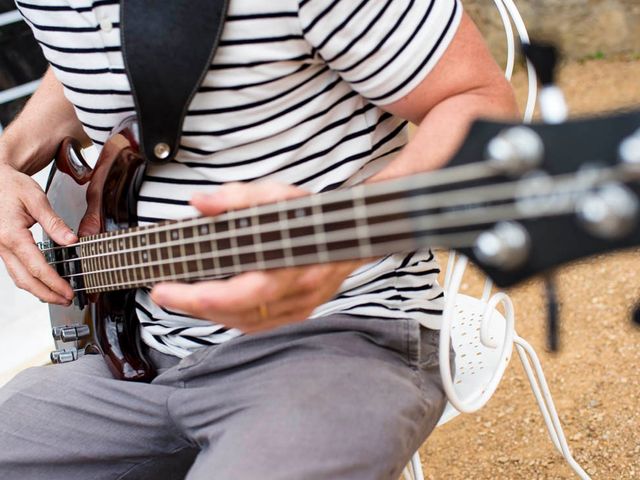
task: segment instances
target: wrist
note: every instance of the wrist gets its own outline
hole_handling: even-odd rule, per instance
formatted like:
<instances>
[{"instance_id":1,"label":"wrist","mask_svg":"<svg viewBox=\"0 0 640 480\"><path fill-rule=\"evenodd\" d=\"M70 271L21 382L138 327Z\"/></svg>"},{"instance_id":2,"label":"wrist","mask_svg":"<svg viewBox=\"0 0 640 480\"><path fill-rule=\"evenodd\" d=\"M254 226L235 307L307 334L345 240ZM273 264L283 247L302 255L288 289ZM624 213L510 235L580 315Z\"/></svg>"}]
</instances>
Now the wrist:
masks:
<instances>
[{"instance_id":1,"label":"wrist","mask_svg":"<svg viewBox=\"0 0 640 480\"><path fill-rule=\"evenodd\" d=\"M50 163L55 153L55 147L42 141L39 137L25 134L16 130L12 124L9 127L0 138L0 164L8 166L15 170L29 175L33 175Z\"/></svg>"}]
</instances>

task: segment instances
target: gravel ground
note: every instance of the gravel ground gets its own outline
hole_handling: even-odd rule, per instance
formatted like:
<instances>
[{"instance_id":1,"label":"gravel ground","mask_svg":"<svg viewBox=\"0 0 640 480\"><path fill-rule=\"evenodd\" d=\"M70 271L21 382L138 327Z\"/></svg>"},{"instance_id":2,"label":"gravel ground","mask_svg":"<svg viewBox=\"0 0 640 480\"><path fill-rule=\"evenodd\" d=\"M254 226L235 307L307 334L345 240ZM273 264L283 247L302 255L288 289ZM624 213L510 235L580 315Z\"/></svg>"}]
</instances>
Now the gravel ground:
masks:
<instances>
[{"instance_id":1,"label":"gravel ground","mask_svg":"<svg viewBox=\"0 0 640 480\"><path fill-rule=\"evenodd\" d=\"M515 304L518 333L531 342L539 354L574 456L594 479L640 479L640 413L637 408L640 397L640 330L630 323L630 310L640 299L640 261L636 250L593 258L561 269L556 274L561 313L561 352L554 354L545 351L545 305L541 284L537 281L530 281L509 291ZM426 478L433 479L566 479L577 478L552 446L517 355L511 362L498 390L487 406L477 414L463 415L436 430L421 450ZM628 59L590 61L566 65L561 72L560 79L574 116L631 107L640 108L640 61ZM475 291L482 282L477 274L470 274L463 289ZM513 80L520 98L524 97L524 79L521 74Z\"/></svg>"}]
</instances>

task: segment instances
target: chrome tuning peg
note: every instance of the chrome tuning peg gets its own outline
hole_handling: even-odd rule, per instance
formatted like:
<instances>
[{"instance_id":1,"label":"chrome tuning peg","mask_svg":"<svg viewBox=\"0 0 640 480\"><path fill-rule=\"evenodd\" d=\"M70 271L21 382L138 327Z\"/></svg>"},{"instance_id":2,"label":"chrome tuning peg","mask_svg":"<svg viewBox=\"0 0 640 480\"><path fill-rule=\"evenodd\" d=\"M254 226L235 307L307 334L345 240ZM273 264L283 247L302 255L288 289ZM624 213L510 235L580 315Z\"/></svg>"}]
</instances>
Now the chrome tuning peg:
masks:
<instances>
[{"instance_id":1,"label":"chrome tuning peg","mask_svg":"<svg viewBox=\"0 0 640 480\"><path fill-rule=\"evenodd\" d=\"M622 141L619 147L619 157L622 162L626 164L640 166L640 128L631 135Z\"/></svg>"},{"instance_id":2,"label":"chrome tuning peg","mask_svg":"<svg viewBox=\"0 0 640 480\"><path fill-rule=\"evenodd\" d=\"M530 241L529 234L523 226L515 222L500 222L494 226L491 230L481 233L477 238L474 247L474 252L477 259L481 262L491 267L498 268L502 270L511 270L520 266L527 260L530 250Z\"/></svg>"},{"instance_id":3,"label":"chrome tuning peg","mask_svg":"<svg viewBox=\"0 0 640 480\"><path fill-rule=\"evenodd\" d=\"M602 186L596 190L588 193L577 203L577 216L588 232L598 237L606 239L614 239L622 237L629 233L638 222L639 205L637 195L623 184L615 183L610 183Z\"/></svg>"},{"instance_id":4,"label":"chrome tuning peg","mask_svg":"<svg viewBox=\"0 0 640 480\"><path fill-rule=\"evenodd\" d=\"M510 175L517 175L532 170L541 164L544 157L544 145L542 140L538 134L531 128L524 126L515 126L502 131L486 145L486 157L490 165L498 171Z\"/></svg>"}]
</instances>

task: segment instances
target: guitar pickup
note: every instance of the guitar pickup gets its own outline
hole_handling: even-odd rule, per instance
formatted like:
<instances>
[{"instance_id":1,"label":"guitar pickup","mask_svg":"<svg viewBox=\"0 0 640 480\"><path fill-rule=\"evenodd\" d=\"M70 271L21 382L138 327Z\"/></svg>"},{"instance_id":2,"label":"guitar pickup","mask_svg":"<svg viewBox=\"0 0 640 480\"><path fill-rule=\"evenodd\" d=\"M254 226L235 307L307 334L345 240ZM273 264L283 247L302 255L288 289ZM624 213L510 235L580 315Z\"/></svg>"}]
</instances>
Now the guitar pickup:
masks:
<instances>
[{"instance_id":1,"label":"guitar pickup","mask_svg":"<svg viewBox=\"0 0 640 480\"><path fill-rule=\"evenodd\" d=\"M60 340L66 342L75 341L90 335L90 329L88 325L73 325L69 326L65 325L60 327L52 327L52 335L55 340Z\"/></svg>"}]
</instances>

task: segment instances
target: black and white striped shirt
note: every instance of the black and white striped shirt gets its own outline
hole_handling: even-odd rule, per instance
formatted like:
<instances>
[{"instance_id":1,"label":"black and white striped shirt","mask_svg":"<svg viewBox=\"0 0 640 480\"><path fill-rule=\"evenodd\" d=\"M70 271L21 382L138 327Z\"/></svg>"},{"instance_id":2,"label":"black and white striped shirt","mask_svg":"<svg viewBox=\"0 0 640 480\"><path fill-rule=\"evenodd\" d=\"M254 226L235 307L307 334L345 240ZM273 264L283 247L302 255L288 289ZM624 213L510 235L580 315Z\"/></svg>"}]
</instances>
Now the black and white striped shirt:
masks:
<instances>
[{"instance_id":1,"label":"black and white striped shirt","mask_svg":"<svg viewBox=\"0 0 640 480\"><path fill-rule=\"evenodd\" d=\"M225 182L269 179L294 184L313 193L358 184L387 165L407 141L406 123L378 107L401 99L423 80L442 55L456 31L463 9L457 0L232 0L216 57L188 111L177 160L163 166L150 166L141 188L138 215L143 222L182 218L198 214L187 202L195 191L212 190ZM120 48L118 0L16 0L16 4L28 22L89 136L101 146L114 126L135 111ZM386 318L414 317L431 328L437 328L442 307L442 291L436 282L438 267L429 251L405 255L391 255L358 269L345 281L334 299L314 310L313 317L337 312ZM238 331L164 310L153 303L143 289L136 295L144 342L169 355L185 356L203 346L220 343L239 335Z\"/></svg>"}]
</instances>

